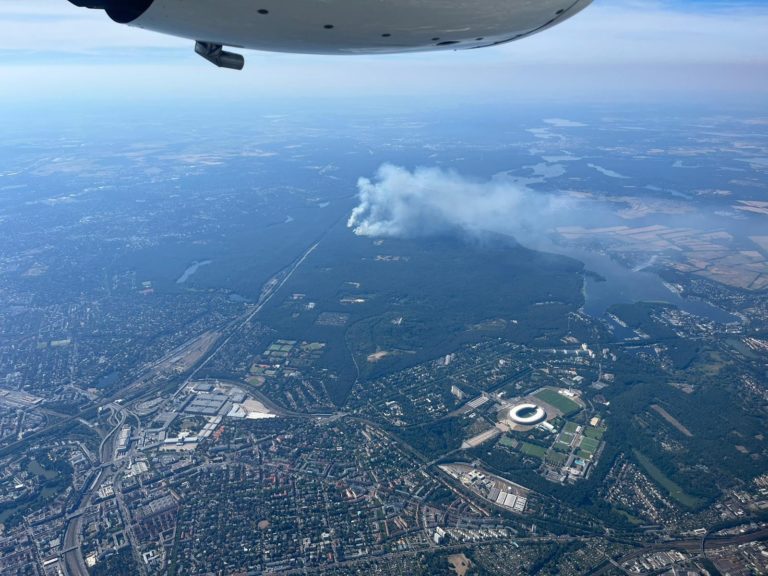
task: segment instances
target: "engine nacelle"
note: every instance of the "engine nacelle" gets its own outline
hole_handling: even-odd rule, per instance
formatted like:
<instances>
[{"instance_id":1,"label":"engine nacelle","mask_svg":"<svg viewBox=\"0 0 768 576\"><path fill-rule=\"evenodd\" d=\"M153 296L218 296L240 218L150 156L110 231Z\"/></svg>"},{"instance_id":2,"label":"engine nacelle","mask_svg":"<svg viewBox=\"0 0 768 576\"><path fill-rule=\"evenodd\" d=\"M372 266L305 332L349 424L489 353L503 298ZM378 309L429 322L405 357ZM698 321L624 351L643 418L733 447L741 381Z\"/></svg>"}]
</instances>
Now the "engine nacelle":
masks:
<instances>
[{"instance_id":1,"label":"engine nacelle","mask_svg":"<svg viewBox=\"0 0 768 576\"><path fill-rule=\"evenodd\" d=\"M140 16L151 6L154 0L71 0L69 1L77 6L105 10L110 17L115 21L119 23L126 24L135 20Z\"/></svg>"}]
</instances>

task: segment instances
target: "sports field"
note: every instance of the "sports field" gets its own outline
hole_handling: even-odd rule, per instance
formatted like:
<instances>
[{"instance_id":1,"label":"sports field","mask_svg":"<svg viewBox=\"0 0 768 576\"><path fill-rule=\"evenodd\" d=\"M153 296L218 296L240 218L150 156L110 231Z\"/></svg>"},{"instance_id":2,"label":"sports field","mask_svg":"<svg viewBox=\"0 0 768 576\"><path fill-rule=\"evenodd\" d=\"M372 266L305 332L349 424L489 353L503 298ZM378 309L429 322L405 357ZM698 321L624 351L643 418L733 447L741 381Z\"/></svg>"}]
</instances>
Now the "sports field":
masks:
<instances>
[{"instance_id":1,"label":"sports field","mask_svg":"<svg viewBox=\"0 0 768 576\"><path fill-rule=\"evenodd\" d=\"M597 451L598 448L601 441L587 437L583 437L580 445L580 449L585 452L589 453L590 455Z\"/></svg>"},{"instance_id":2,"label":"sports field","mask_svg":"<svg viewBox=\"0 0 768 576\"><path fill-rule=\"evenodd\" d=\"M573 400L570 399L554 390L546 388L535 393L534 396L561 411L563 415L567 416L575 413L581 410L581 406Z\"/></svg>"},{"instance_id":3,"label":"sports field","mask_svg":"<svg viewBox=\"0 0 768 576\"><path fill-rule=\"evenodd\" d=\"M548 451L544 448L530 443L523 442L520 449L524 454L536 457L540 459L544 459Z\"/></svg>"}]
</instances>

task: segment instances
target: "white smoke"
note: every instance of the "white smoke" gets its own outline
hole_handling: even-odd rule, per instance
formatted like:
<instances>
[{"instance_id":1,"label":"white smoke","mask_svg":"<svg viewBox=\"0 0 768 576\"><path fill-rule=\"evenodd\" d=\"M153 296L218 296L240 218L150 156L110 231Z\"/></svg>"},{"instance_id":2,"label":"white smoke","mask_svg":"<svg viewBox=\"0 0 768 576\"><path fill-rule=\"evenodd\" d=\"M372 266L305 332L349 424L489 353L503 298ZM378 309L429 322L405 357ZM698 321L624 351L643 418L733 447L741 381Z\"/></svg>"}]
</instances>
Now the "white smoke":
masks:
<instances>
[{"instance_id":1,"label":"white smoke","mask_svg":"<svg viewBox=\"0 0 768 576\"><path fill-rule=\"evenodd\" d=\"M347 224L357 235L375 237L409 237L439 234L459 230L470 233L489 232L529 236L531 232L539 232L559 214L566 212L571 201L565 197L538 193L525 186L529 182L540 182L540 179L513 179L506 175L500 175L486 181L469 179L453 171L447 171L437 168L418 168L413 171L390 164L384 164L378 169L375 179L360 178L358 182L360 204L353 209Z\"/></svg>"}]
</instances>

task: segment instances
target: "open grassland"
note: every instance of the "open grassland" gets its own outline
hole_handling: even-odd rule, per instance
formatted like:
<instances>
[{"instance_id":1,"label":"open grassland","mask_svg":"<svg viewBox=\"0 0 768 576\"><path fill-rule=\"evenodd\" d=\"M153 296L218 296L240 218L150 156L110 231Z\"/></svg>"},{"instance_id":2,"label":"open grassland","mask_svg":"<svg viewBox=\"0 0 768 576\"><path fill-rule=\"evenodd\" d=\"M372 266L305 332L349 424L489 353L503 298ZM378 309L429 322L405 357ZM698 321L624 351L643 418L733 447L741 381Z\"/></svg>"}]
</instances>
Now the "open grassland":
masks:
<instances>
[{"instance_id":1,"label":"open grassland","mask_svg":"<svg viewBox=\"0 0 768 576\"><path fill-rule=\"evenodd\" d=\"M681 423L674 417L670 414L662 407L654 404L650 407L658 414L667 422L675 428L684 435L690 438L694 435Z\"/></svg>"},{"instance_id":2,"label":"open grassland","mask_svg":"<svg viewBox=\"0 0 768 576\"><path fill-rule=\"evenodd\" d=\"M665 489L673 499L688 508L695 508L701 504L700 500L687 494L679 485L669 478L644 455L636 450L634 450L634 455L642 467L654 481Z\"/></svg>"}]
</instances>

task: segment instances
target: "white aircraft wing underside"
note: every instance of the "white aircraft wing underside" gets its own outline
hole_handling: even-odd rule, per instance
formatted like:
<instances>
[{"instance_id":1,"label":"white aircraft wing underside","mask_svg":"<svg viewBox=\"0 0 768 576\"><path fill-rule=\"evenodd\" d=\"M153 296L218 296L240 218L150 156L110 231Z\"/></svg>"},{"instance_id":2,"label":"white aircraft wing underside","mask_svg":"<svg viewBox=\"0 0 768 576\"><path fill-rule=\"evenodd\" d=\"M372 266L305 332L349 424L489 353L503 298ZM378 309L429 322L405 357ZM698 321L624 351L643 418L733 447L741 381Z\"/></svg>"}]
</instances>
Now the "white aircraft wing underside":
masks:
<instances>
[{"instance_id":1,"label":"white aircraft wing underside","mask_svg":"<svg viewBox=\"0 0 768 576\"><path fill-rule=\"evenodd\" d=\"M516 40L549 27L573 15L588 5L591 0L155 0L131 25L214 44L272 51L329 54L385 53L445 49L462 49L482 47Z\"/></svg>"}]
</instances>

